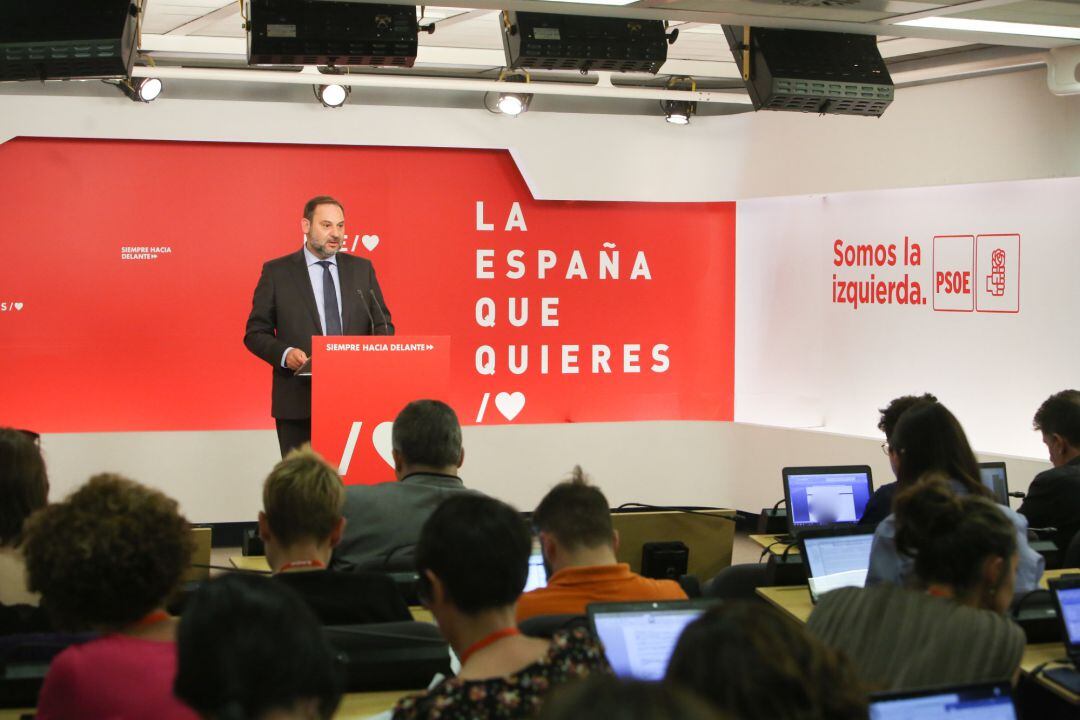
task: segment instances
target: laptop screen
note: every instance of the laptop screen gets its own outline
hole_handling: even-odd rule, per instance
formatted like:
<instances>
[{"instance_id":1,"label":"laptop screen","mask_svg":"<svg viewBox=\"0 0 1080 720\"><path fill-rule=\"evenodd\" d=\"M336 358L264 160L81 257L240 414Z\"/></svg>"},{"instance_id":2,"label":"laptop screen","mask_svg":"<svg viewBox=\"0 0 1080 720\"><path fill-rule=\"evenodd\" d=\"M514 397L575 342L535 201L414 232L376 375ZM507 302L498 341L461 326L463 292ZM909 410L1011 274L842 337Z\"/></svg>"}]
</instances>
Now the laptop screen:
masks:
<instances>
[{"instance_id":1,"label":"laptop screen","mask_svg":"<svg viewBox=\"0 0 1080 720\"><path fill-rule=\"evenodd\" d=\"M805 529L842 524L855 524L862 516L872 491L872 485L869 469L843 468L806 468L804 469L785 469L784 474L789 516L792 529Z\"/></svg>"},{"instance_id":2,"label":"laptop screen","mask_svg":"<svg viewBox=\"0 0 1080 720\"><path fill-rule=\"evenodd\" d=\"M1080 585L1072 585L1074 586L1056 587L1055 591L1062 621L1067 637L1067 646L1080 646Z\"/></svg>"},{"instance_id":3,"label":"laptop screen","mask_svg":"<svg viewBox=\"0 0 1080 720\"><path fill-rule=\"evenodd\" d=\"M655 609L647 608L649 604L633 603L620 610L617 604L600 606L597 610L589 609L589 616L612 669L619 678L655 681L663 679L671 655L684 628L705 611L705 606L682 603L654 603Z\"/></svg>"},{"instance_id":4,"label":"laptop screen","mask_svg":"<svg viewBox=\"0 0 1080 720\"><path fill-rule=\"evenodd\" d=\"M1008 505L1008 490L1006 469L1004 463L979 463L981 480L983 485L993 492L995 499L999 504Z\"/></svg>"},{"instance_id":5,"label":"laptop screen","mask_svg":"<svg viewBox=\"0 0 1080 720\"><path fill-rule=\"evenodd\" d=\"M1013 700L1007 687L1000 685L987 685L957 690L940 690L909 693L904 697L872 699L870 706L870 720L1016 720L1017 716Z\"/></svg>"},{"instance_id":6,"label":"laptop screen","mask_svg":"<svg viewBox=\"0 0 1080 720\"><path fill-rule=\"evenodd\" d=\"M523 593L533 590L546 587L547 583L547 575L541 551L535 548L529 558L529 569L525 587L524 586Z\"/></svg>"},{"instance_id":7,"label":"laptop screen","mask_svg":"<svg viewBox=\"0 0 1080 720\"><path fill-rule=\"evenodd\" d=\"M808 564L809 572L808 582L812 596L815 601L824 593L837 588L850 586L864 587L868 570L873 534L865 533L804 538L805 560Z\"/></svg>"}]
</instances>

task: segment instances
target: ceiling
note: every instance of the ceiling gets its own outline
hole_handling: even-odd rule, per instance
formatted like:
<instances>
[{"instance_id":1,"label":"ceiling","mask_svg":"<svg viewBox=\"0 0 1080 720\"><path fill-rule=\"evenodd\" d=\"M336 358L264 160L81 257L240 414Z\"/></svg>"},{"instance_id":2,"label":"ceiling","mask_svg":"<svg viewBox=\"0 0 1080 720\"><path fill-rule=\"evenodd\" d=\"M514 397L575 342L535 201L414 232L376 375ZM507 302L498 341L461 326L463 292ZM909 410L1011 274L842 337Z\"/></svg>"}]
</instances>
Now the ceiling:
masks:
<instances>
[{"instance_id":1,"label":"ceiling","mask_svg":"<svg viewBox=\"0 0 1080 720\"><path fill-rule=\"evenodd\" d=\"M435 23L434 34L421 33L416 67L406 71L360 69L358 73L446 79L494 81L505 62L498 20L499 8L551 12L664 19L681 31L659 76L620 75L609 78L616 87L633 86L663 88L670 76L693 76L699 89L714 89L726 93L701 99L747 105L738 71L721 29L721 23L871 34L878 36L879 47L898 86L941 81L1045 65L1047 49L1080 44L1080 0L640 0L624 5L604 5L554 0L459 0L458 7L422 7L422 24ZM251 75L228 74L229 80L242 82L247 78L273 82L275 73L248 69L240 2L220 0L144 0L141 49L162 76L175 80L202 68L192 79L225 79L227 75L207 75L206 70L244 70ZM551 84L595 85L612 97L617 96L603 77L540 71L540 79ZM987 20L1014 24L981 32L945 26L958 20ZM1000 31L1018 29L1017 22L1051 27L1027 35ZM1077 33L1073 39L1050 36L1056 27ZM398 0L383 0L395 4L413 4Z\"/></svg>"}]
</instances>

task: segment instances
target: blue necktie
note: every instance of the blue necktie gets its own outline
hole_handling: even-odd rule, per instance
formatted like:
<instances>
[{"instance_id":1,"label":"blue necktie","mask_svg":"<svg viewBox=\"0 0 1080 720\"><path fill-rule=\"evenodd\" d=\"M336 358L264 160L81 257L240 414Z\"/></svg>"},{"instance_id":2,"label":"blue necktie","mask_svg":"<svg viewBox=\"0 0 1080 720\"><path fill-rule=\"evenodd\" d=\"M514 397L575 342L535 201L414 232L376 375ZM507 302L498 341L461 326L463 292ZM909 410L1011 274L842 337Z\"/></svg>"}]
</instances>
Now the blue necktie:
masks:
<instances>
[{"instance_id":1,"label":"blue necktie","mask_svg":"<svg viewBox=\"0 0 1080 720\"><path fill-rule=\"evenodd\" d=\"M325 335L343 335L335 283L330 270L331 262L324 260L317 263L322 266L324 271L323 280L324 308L326 326Z\"/></svg>"}]
</instances>

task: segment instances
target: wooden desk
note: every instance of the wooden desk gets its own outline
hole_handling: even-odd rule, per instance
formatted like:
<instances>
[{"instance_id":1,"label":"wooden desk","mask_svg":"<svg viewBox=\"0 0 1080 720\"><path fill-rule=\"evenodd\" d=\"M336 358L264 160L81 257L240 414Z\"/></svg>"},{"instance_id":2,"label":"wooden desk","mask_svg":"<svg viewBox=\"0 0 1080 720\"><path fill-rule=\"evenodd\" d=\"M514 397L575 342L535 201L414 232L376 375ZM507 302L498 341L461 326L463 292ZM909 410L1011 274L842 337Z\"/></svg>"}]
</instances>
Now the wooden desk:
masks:
<instances>
[{"instance_id":1,"label":"wooden desk","mask_svg":"<svg viewBox=\"0 0 1080 720\"><path fill-rule=\"evenodd\" d=\"M797 541L791 544L791 550L787 550L788 543L779 542L780 535L760 534L752 534L748 537L764 549L768 549L773 555L782 555L786 549L789 556L793 554L799 554L799 549Z\"/></svg>"},{"instance_id":2,"label":"wooden desk","mask_svg":"<svg viewBox=\"0 0 1080 720\"><path fill-rule=\"evenodd\" d=\"M230 565L240 570L270 573L271 569L267 562L265 556L229 556Z\"/></svg>"},{"instance_id":3,"label":"wooden desk","mask_svg":"<svg viewBox=\"0 0 1080 720\"><path fill-rule=\"evenodd\" d=\"M814 607L810 595L808 587L804 586L791 586L757 587L756 593L797 621L805 623Z\"/></svg>"},{"instance_id":4,"label":"wooden desk","mask_svg":"<svg viewBox=\"0 0 1080 720\"><path fill-rule=\"evenodd\" d=\"M427 609L421 606L410 606L409 609L414 621L436 624L432 613Z\"/></svg>"},{"instance_id":5,"label":"wooden desk","mask_svg":"<svg viewBox=\"0 0 1080 720\"><path fill-rule=\"evenodd\" d=\"M399 690L397 691L390 691L347 694L342 698L342 702L334 716L335 720L357 720L388 711L392 709L400 698L419 692L419 690L411 690L405 691Z\"/></svg>"},{"instance_id":6,"label":"wooden desk","mask_svg":"<svg viewBox=\"0 0 1080 720\"><path fill-rule=\"evenodd\" d=\"M728 509L697 510L691 513L678 511L614 511L611 516L613 527L619 533L620 543L616 554L618 562L629 564L632 571L640 573L643 545L647 542L682 541L689 547L688 574L695 575L703 582L731 565L734 539L736 511Z\"/></svg>"},{"instance_id":7,"label":"wooden desk","mask_svg":"<svg viewBox=\"0 0 1080 720\"><path fill-rule=\"evenodd\" d=\"M1022 672L1029 675L1037 668L1045 663L1049 663L1048 668L1057 665L1056 660L1066 660L1065 650L1063 642L1026 645L1021 665ZM1080 706L1080 697L1074 693L1039 674L1034 680L1041 686L1073 705Z\"/></svg>"},{"instance_id":8,"label":"wooden desk","mask_svg":"<svg viewBox=\"0 0 1080 720\"><path fill-rule=\"evenodd\" d=\"M1057 579L1065 575L1080 575L1080 569L1074 568L1061 568L1063 569L1046 570L1040 580L1040 586L1045 589L1048 589L1048 580Z\"/></svg>"},{"instance_id":9,"label":"wooden desk","mask_svg":"<svg viewBox=\"0 0 1080 720\"><path fill-rule=\"evenodd\" d=\"M335 720L358 720L391 710L399 699L420 691L416 690L403 691L392 691L361 693L352 693L344 696L337 712L334 716ZM31 715L35 712L35 708L24 708L20 709L0 709L0 720L18 720L24 715Z\"/></svg>"}]
</instances>

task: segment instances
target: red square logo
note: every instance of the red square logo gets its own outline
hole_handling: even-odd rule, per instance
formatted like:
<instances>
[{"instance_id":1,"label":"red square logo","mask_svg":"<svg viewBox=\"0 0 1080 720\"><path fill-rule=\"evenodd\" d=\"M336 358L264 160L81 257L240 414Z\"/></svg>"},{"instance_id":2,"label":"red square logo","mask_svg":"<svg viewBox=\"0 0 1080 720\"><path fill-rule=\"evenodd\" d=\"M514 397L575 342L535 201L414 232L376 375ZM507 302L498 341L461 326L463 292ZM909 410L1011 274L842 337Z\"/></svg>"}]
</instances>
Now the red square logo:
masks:
<instances>
[{"instance_id":1,"label":"red square logo","mask_svg":"<svg viewBox=\"0 0 1080 720\"><path fill-rule=\"evenodd\" d=\"M975 308L975 237L971 235L951 235L947 236L934 236L933 241L933 307L936 312L972 312Z\"/></svg>"}]
</instances>

